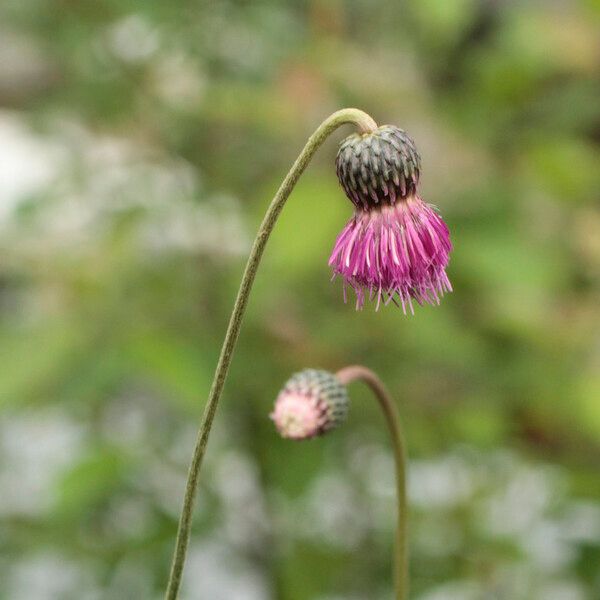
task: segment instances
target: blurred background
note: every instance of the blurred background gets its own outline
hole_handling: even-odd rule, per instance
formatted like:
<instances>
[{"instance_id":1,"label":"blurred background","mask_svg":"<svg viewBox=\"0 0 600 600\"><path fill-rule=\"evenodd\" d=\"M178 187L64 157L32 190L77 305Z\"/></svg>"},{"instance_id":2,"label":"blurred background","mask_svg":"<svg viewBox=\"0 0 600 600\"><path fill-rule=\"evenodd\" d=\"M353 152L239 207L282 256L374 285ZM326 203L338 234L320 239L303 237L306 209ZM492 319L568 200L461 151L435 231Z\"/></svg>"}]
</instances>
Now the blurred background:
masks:
<instances>
[{"instance_id":1,"label":"blurred background","mask_svg":"<svg viewBox=\"0 0 600 600\"><path fill-rule=\"evenodd\" d=\"M267 204L310 133L329 113L346 106L361 107L379 122L400 125L415 138L423 156L422 195L441 209L456 246L448 272L456 290L437 308L421 308L410 318L391 306L377 312L342 304L341 282L331 283L327 260L333 241L353 210L336 182L333 163L338 143L352 128L336 132L317 155L288 202L262 263L208 451L182 596L186 600L380 600L392 598L390 569L394 515L393 467L384 423L372 399L359 384L350 389L353 403L348 425L326 438L299 445L279 440L267 416L280 387L291 373L308 366L333 370L358 361L378 371L397 399L409 443L412 571L414 600L594 600L600 597L600 161L600 2L596 0L474 0L330 1L2 0L0 11L0 594L2 600L160 599L166 582L189 458L245 258Z\"/></svg>"}]
</instances>

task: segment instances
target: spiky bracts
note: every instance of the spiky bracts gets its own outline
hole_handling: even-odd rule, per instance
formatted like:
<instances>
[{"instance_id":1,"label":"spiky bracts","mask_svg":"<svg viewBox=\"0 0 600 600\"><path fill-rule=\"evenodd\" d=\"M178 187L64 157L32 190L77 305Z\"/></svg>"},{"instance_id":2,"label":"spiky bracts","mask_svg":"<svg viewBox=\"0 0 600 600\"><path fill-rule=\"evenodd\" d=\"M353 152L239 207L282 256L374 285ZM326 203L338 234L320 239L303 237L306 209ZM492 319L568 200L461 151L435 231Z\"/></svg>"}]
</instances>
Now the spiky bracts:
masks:
<instances>
[{"instance_id":1,"label":"spiky bracts","mask_svg":"<svg viewBox=\"0 0 600 600\"><path fill-rule=\"evenodd\" d=\"M307 369L292 376L287 382L277 398L274 409L270 416L282 437L297 440L308 439L325 433L339 426L346 418L349 405L348 395L346 389L334 375L325 371Z\"/></svg>"},{"instance_id":2,"label":"spiky bracts","mask_svg":"<svg viewBox=\"0 0 600 600\"><path fill-rule=\"evenodd\" d=\"M344 298L348 285L356 292L356 309L363 308L366 299L376 300L377 304L393 302L406 311L414 312L413 299L419 304L439 304L441 297L452 289L446 270L452 248L448 228L434 207L421 201L417 190L420 173L420 158L413 141L404 131L392 126L384 126L369 134L354 134L342 142L337 158L337 173L344 190L356 208L354 217L349 221L337 239L329 261L335 275L344 277Z\"/></svg>"},{"instance_id":3,"label":"spiky bracts","mask_svg":"<svg viewBox=\"0 0 600 600\"><path fill-rule=\"evenodd\" d=\"M419 180L421 165L421 159L414 142L405 131L394 126L386 125L368 134L352 134L341 143L336 160L336 169L338 178L348 197L358 209L368 210L387 204L394 204L397 200L414 193Z\"/></svg>"}]
</instances>

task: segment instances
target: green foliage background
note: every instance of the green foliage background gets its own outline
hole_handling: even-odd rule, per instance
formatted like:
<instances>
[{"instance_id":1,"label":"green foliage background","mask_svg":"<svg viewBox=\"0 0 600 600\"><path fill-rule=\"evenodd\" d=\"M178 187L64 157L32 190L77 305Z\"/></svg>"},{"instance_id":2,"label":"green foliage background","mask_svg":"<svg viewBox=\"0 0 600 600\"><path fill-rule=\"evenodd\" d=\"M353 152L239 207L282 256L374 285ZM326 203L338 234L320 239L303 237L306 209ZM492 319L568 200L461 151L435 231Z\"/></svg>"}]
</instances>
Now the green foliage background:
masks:
<instances>
[{"instance_id":1,"label":"green foliage background","mask_svg":"<svg viewBox=\"0 0 600 600\"><path fill-rule=\"evenodd\" d=\"M330 1L2 0L0 15L0 599L159 599L164 588L189 456L246 254L265 207L311 130L334 109L353 105L410 131L423 154L422 194L440 208L451 229L455 248L449 272L456 290L437 308L422 308L410 319L393 308L358 312L341 301L340 283L329 283L328 252L352 208L334 179L335 140L327 142L297 187L267 248L207 456L183 596L189 600L348 600L389 598L394 496L388 442L378 410L361 386L352 389L351 419L336 435L301 445L278 440L267 417L279 387L291 373L307 366L333 370L358 361L378 371L398 399L411 454L412 596L416 600L591 600L600 597L600 285L600 82L599 1L476 0Z\"/></svg>"}]
</instances>

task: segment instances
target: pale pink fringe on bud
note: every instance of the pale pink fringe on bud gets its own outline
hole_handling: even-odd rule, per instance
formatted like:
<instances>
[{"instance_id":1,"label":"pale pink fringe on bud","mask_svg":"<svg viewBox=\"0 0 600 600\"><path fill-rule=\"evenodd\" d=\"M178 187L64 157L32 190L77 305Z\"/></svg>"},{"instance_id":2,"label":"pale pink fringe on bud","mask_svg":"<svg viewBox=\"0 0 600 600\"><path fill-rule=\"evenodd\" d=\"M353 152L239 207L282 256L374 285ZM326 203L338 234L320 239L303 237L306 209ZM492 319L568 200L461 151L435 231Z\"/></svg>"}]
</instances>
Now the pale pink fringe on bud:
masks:
<instances>
[{"instance_id":1,"label":"pale pink fringe on bud","mask_svg":"<svg viewBox=\"0 0 600 600\"><path fill-rule=\"evenodd\" d=\"M276 400L274 409L270 416L281 436L288 439L301 440L308 439L325 433L335 428L341 424L347 415L349 402L347 392L336 376L328 372L312 369L307 369L292 376L281 391Z\"/></svg>"}]
</instances>

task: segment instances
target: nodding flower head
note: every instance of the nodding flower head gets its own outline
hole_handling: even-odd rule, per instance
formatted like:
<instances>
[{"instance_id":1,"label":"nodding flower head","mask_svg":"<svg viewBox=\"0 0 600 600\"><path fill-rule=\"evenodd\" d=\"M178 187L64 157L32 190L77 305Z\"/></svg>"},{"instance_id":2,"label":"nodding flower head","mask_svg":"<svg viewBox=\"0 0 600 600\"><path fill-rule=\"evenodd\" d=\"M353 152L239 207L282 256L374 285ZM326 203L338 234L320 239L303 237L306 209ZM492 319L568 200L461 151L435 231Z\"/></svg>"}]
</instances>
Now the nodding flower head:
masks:
<instances>
[{"instance_id":1,"label":"nodding flower head","mask_svg":"<svg viewBox=\"0 0 600 600\"><path fill-rule=\"evenodd\" d=\"M308 369L295 374L289 379L276 399L274 410L270 416L282 437L297 440L302 440L321 435L339 426L346 419L349 403L349 399L345 386L332 374L325 371Z\"/></svg>"},{"instance_id":2,"label":"nodding flower head","mask_svg":"<svg viewBox=\"0 0 600 600\"><path fill-rule=\"evenodd\" d=\"M356 292L356 309L362 308L366 298L387 304L391 302L414 313L413 300L420 304L438 304L444 293L452 290L446 271L452 246L450 241L448 228L434 207L423 202L418 193L421 161L413 140L402 130L394 126L387 125L365 134L353 134L342 142L336 159L337 175L346 194L355 206L355 214L338 236L329 261L334 273L344 278L344 299L348 285Z\"/></svg>"}]
</instances>

